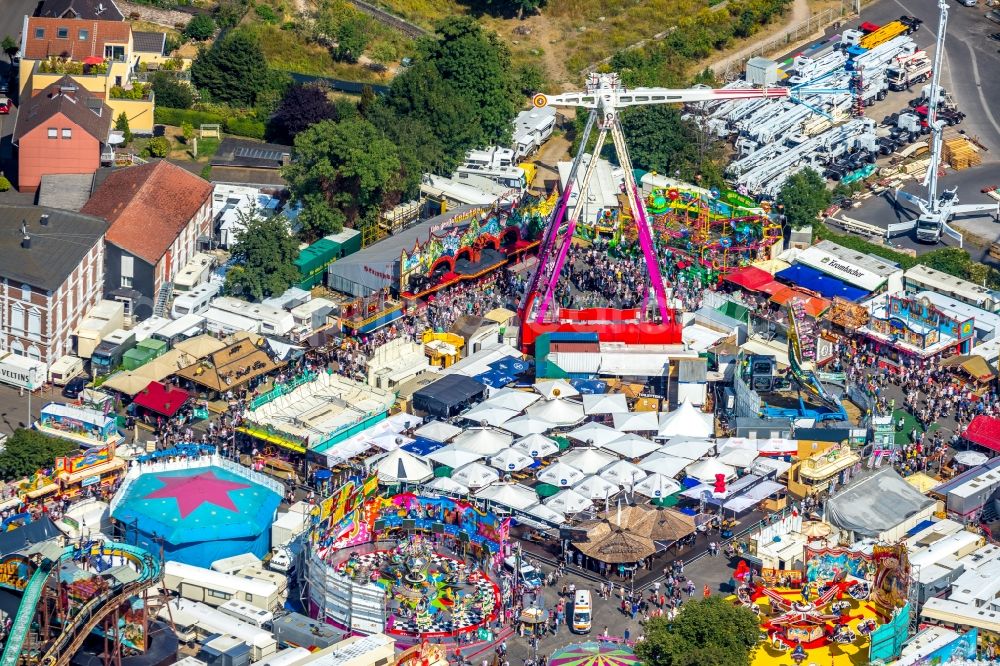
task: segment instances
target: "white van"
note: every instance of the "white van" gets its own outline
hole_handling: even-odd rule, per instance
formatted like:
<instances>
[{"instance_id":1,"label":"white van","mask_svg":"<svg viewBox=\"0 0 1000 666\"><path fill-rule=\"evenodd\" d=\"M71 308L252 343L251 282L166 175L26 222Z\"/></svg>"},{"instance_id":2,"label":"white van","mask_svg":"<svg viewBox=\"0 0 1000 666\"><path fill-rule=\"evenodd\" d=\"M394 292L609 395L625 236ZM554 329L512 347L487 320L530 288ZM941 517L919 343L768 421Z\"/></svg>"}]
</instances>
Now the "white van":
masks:
<instances>
[{"instance_id":1,"label":"white van","mask_svg":"<svg viewBox=\"0 0 1000 666\"><path fill-rule=\"evenodd\" d=\"M72 379L84 373L84 364L83 360L73 355L67 355L59 358L49 367L49 381L56 386L64 386Z\"/></svg>"},{"instance_id":2,"label":"white van","mask_svg":"<svg viewBox=\"0 0 1000 666\"><path fill-rule=\"evenodd\" d=\"M221 290L220 284L213 282L208 282L197 286L189 291L177 295L174 299L170 314L171 318L175 319L192 314L199 314L208 309L211 302Z\"/></svg>"},{"instance_id":3,"label":"white van","mask_svg":"<svg viewBox=\"0 0 1000 666\"><path fill-rule=\"evenodd\" d=\"M577 590L574 597L573 606L571 630L575 633L587 633L591 630L592 624L592 605L591 594L589 590Z\"/></svg>"}]
</instances>

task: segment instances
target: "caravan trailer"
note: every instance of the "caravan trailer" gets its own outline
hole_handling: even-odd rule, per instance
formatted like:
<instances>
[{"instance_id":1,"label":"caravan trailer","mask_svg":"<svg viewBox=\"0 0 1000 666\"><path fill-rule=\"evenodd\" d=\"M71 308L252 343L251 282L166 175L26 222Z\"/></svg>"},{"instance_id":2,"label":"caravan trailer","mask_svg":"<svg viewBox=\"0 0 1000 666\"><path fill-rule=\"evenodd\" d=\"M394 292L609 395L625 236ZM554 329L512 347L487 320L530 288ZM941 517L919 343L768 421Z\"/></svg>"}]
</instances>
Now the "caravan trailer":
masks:
<instances>
[{"instance_id":1,"label":"caravan trailer","mask_svg":"<svg viewBox=\"0 0 1000 666\"><path fill-rule=\"evenodd\" d=\"M130 331L135 334L135 340L137 344L142 342L152 337L155 333L169 324L171 320L165 317L156 316L152 316L135 325Z\"/></svg>"},{"instance_id":2,"label":"caravan trailer","mask_svg":"<svg viewBox=\"0 0 1000 666\"><path fill-rule=\"evenodd\" d=\"M78 357L71 355L67 355L59 358L49 367L49 381L56 386L64 386L71 380L78 376L83 374L85 369L83 361Z\"/></svg>"},{"instance_id":3,"label":"caravan trailer","mask_svg":"<svg viewBox=\"0 0 1000 666\"><path fill-rule=\"evenodd\" d=\"M230 600L218 607L219 611L255 627L265 629L269 629L274 618L274 613L261 609L236 600Z\"/></svg>"},{"instance_id":4,"label":"caravan trailer","mask_svg":"<svg viewBox=\"0 0 1000 666\"><path fill-rule=\"evenodd\" d=\"M200 315L191 314L183 316L167 325L153 334L153 338L167 343L168 347L172 349L176 343L196 336L205 332L205 317Z\"/></svg>"},{"instance_id":5,"label":"caravan trailer","mask_svg":"<svg viewBox=\"0 0 1000 666\"><path fill-rule=\"evenodd\" d=\"M212 308L250 319L258 323L252 328L242 329L267 335L286 336L295 326L294 318L290 312L260 303L252 303L233 297L218 297L212 303Z\"/></svg>"},{"instance_id":6,"label":"caravan trailer","mask_svg":"<svg viewBox=\"0 0 1000 666\"><path fill-rule=\"evenodd\" d=\"M171 318L176 319L193 314L200 314L209 308L212 301L222 289L218 283L206 283L197 286L190 290L175 297L170 312Z\"/></svg>"},{"instance_id":7,"label":"caravan trailer","mask_svg":"<svg viewBox=\"0 0 1000 666\"><path fill-rule=\"evenodd\" d=\"M183 598L208 604L212 606L219 606L232 599L236 599L268 611L280 607L284 600L277 583L254 577L236 574L227 574L179 562L167 561L164 569L163 588L177 592ZM287 594L287 580L284 590Z\"/></svg>"},{"instance_id":8,"label":"caravan trailer","mask_svg":"<svg viewBox=\"0 0 1000 666\"><path fill-rule=\"evenodd\" d=\"M215 263L215 258L211 255L204 253L196 252L177 274L173 281L173 289L176 294L186 293L208 281Z\"/></svg>"},{"instance_id":9,"label":"caravan trailer","mask_svg":"<svg viewBox=\"0 0 1000 666\"><path fill-rule=\"evenodd\" d=\"M164 621L171 621L176 627L179 640L192 642L214 634L225 634L235 636L251 647L251 660L256 661L262 660L277 652L277 641L270 632L253 626L221 612L205 604L185 599L174 599L160 609L157 616Z\"/></svg>"},{"instance_id":10,"label":"caravan trailer","mask_svg":"<svg viewBox=\"0 0 1000 666\"><path fill-rule=\"evenodd\" d=\"M77 356L83 359L90 359L94 351L103 339L114 330L124 327L124 303L114 301L102 300L90 310L83 321L79 325L75 334L77 341Z\"/></svg>"},{"instance_id":11,"label":"caravan trailer","mask_svg":"<svg viewBox=\"0 0 1000 666\"><path fill-rule=\"evenodd\" d=\"M214 561L211 565L211 569L218 572L229 574L235 574L245 567L259 565L261 564L261 560L251 553L243 553Z\"/></svg>"}]
</instances>

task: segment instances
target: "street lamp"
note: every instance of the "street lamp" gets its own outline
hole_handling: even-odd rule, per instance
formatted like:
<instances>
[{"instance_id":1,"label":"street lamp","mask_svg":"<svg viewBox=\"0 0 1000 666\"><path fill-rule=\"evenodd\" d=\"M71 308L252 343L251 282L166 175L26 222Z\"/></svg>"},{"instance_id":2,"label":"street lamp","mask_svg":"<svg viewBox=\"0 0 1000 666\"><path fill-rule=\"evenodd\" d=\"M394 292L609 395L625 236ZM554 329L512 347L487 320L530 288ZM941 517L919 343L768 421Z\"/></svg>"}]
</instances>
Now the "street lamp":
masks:
<instances>
[{"instance_id":1,"label":"street lamp","mask_svg":"<svg viewBox=\"0 0 1000 666\"><path fill-rule=\"evenodd\" d=\"M32 393L36 377L37 368L32 367L28 369L28 414L26 426L30 430L32 426L32 416L31 401Z\"/></svg>"}]
</instances>

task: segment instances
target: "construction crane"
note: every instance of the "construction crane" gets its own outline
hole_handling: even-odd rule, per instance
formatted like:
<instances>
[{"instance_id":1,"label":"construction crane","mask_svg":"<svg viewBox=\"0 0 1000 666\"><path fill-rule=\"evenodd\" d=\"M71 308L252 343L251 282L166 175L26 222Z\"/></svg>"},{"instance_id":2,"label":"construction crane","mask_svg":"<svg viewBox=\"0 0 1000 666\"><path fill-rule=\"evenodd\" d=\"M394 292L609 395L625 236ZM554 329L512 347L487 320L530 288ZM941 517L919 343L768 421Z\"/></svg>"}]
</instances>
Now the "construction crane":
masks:
<instances>
[{"instance_id":1,"label":"construction crane","mask_svg":"<svg viewBox=\"0 0 1000 666\"><path fill-rule=\"evenodd\" d=\"M666 289L661 273L652 230L641 194L635 180L619 117L620 111L626 107L733 100L786 99L799 102L799 96L821 93L842 93L841 89L794 87L736 88L714 89L703 87L684 89L649 88L625 88L616 73L592 73L588 78L585 90L552 96L536 95L532 103L538 108L549 106L582 108L590 110L579 151L573 161L566 186L544 232L538 254L539 262L530 280L520 307L523 323L528 324L554 324L559 322L558 312L551 312L553 296L572 241L573 233L581 214L602 147L610 133L625 178L624 192L633 210L633 216L660 322L665 327L676 328L673 311L668 308ZM595 126L599 129L597 140L582 179L577 180L591 133ZM649 291L635 319L645 320L649 296ZM578 181L577 204L567 215L570 199ZM617 321L627 320L636 312L623 310ZM610 335L606 321L597 328ZM574 330L580 330L581 322L577 318Z\"/></svg>"},{"instance_id":2,"label":"construction crane","mask_svg":"<svg viewBox=\"0 0 1000 666\"><path fill-rule=\"evenodd\" d=\"M1000 203L990 204L959 204L956 186L938 195L938 183L945 123L938 116L941 93L940 80L948 19L948 6L944 0L938 0L939 25L936 37L928 106L927 119L932 135L930 162L923 183L926 188L926 198L905 192L898 188L895 193L897 203L901 199L917 207L920 212L918 219L889 225L886 236L898 235L915 228L918 241L939 242L943 233L958 241L959 247L963 246L963 234L948 224L955 216L988 213L1000 220Z\"/></svg>"}]
</instances>

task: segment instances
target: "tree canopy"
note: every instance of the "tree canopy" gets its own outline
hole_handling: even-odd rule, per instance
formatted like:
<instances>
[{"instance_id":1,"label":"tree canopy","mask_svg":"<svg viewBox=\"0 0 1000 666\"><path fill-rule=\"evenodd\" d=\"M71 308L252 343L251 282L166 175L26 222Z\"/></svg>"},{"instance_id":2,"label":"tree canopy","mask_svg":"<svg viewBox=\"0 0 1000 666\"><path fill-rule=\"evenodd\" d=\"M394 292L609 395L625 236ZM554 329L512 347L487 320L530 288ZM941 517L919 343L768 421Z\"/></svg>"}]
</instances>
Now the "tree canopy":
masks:
<instances>
[{"instance_id":1,"label":"tree canopy","mask_svg":"<svg viewBox=\"0 0 1000 666\"><path fill-rule=\"evenodd\" d=\"M208 92L212 100L224 102L241 107L250 107L254 105L258 96L270 87L271 79L265 57L257 39L246 31L233 30L215 43L212 48L201 48L191 67L192 82L195 86Z\"/></svg>"},{"instance_id":2,"label":"tree canopy","mask_svg":"<svg viewBox=\"0 0 1000 666\"><path fill-rule=\"evenodd\" d=\"M42 469L52 468L56 457L66 456L79 448L71 442L46 435L38 431L27 429L17 429L6 441L4 450L0 454L0 478L10 480L28 477Z\"/></svg>"},{"instance_id":3,"label":"tree canopy","mask_svg":"<svg viewBox=\"0 0 1000 666\"><path fill-rule=\"evenodd\" d=\"M183 34L187 37L196 41L204 41L210 38L214 34L216 27L215 21L210 14L196 14L188 23L183 30Z\"/></svg>"},{"instance_id":4,"label":"tree canopy","mask_svg":"<svg viewBox=\"0 0 1000 666\"><path fill-rule=\"evenodd\" d=\"M700 173L702 185L722 185L722 152L718 141L697 129L692 122L682 119L679 108L667 105L636 107L622 114L622 128L628 142L630 155L635 167L664 174L672 175L678 170L682 179L694 182Z\"/></svg>"},{"instance_id":5,"label":"tree canopy","mask_svg":"<svg viewBox=\"0 0 1000 666\"><path fill-rule=\"evenodd\" d=\"M826 182L818 172L809 167L790 176L783 185L777 198L778 205L783 206L783 212L790 226L795 229L812 225L816 220L819 213L830 205L832 198L831 192L826 188Z\"/></svg>"},{"instance_id":6,"label":"tree canopy","mask_svg":"<svg viewBox=\"0 0 1000 666\"><path fill-rule=\"evenodd\" d=\"M646 626L645 639L636 646L636 653L646 666L749 666L751 650L759 639L759 622L756 616L748 610L717 597L711 597L706 599L689 601L683 605L680 612L672 623L664 617L651 618Z\"/></svg>"},{"instance_id":7,"label":"tree canopy","mask_svg":"<svg viewBox=\"0 0 1000 666\"><path fill-rule=\"evenodd\" d=\"M258 208L247 212L240 211L239 218L242 227L236 234L236 241L230 252L235 265L226 273L225 293L255 301L282 293L298 279L298 271L294 264L298 254L298 242L289 232L287 221L283 215L264 215Z\"/></svg>"},{"instance_id":8,"label":"tree canopy","mask_svg":"<svg viewBox=\"0 0 1000 666\"><path fill-rule=\"evenodd\" d=\"M157 72L152 79L152 84L157 106L180 109L189 109L193 103L193 90L189 84L176 80L177 78L166 72Z\"/></svg>"},{"instance_id":9,"label":"tree canopy","mask_svg":"<svg viewBox=\"0 0 1000 666\"><path fill-rule=\"evenodd\" d=\"M327 87L315 84L292 85L283 97L269 123L268 134L271 139L282 142L292 142L297 135L311 126L324 120L338 119L338 108L329 98Z\"/></svg>"},{"instance_id":10,"label":"tree canopy","mask_svg":"<svg viewBox=\"0 0 1000 666\"><path fill-rule=\"evenodd\" d=\"M307 240L338 231L344 226L357 227L366 222L374 222L388 194L396 188L400 162L395 145L367 119L356 117L337 122L323 121L302 132L296 137L294 146L295 160L282 171L295 199L304 205L299 218Z\"/></svg>"}]
</instances>

